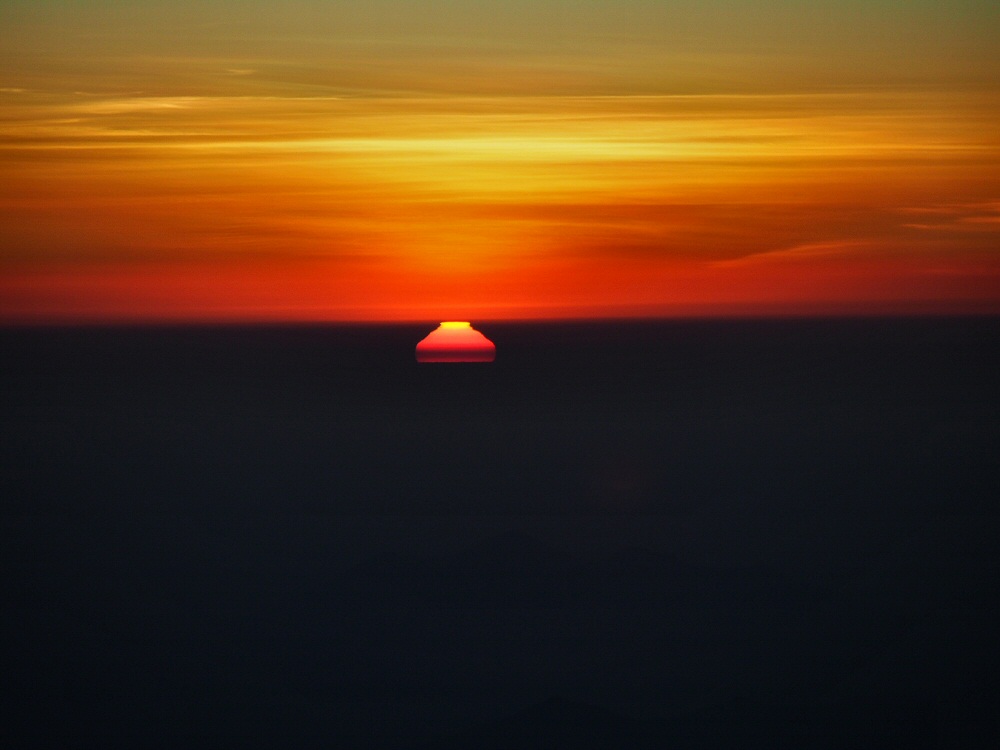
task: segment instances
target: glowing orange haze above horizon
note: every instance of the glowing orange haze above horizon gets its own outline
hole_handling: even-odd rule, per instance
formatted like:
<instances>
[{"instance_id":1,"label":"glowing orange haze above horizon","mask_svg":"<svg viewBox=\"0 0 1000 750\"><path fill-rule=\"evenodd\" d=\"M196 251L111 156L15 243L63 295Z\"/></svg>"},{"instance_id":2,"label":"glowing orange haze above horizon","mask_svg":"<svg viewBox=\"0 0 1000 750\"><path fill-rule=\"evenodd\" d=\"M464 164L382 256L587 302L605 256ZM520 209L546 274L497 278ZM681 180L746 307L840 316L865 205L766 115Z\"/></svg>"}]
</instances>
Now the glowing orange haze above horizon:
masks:
<instances>
[{"instance_id":1,"label":"glowing orange haze above horizon","mask_svg":"<svg viewBox=\"0 0 1000 750\"><path fill-rule=\"evenodd\" d=\"M72 37L81 61L56 50L57 32L11 15L24 33L6 39L0 130L0 322L154 320L412 320L771 314L1000 312L1000 92L985 85L947 86L926 73L927 86L906 85L888 62L882 74L859 56L856 67L877 77L867 83L848 64L830 81L827 63L782 68L762 57L725 57L723 42L699 64L636 42L595 50L597 63L574 53L576 36L551 50L525 37L505 52L486 47L423 50L429 36L402 43L343 37L338 55L305 58L278 34L265 55L222 45L216 53L156 50L157 39L126 42L136 23L123 21L105 57L96 55L86 34ZM706 85L703 68L732 83ZM196 34L192 46L223 44Z\"/></svg>"}]
</instances>

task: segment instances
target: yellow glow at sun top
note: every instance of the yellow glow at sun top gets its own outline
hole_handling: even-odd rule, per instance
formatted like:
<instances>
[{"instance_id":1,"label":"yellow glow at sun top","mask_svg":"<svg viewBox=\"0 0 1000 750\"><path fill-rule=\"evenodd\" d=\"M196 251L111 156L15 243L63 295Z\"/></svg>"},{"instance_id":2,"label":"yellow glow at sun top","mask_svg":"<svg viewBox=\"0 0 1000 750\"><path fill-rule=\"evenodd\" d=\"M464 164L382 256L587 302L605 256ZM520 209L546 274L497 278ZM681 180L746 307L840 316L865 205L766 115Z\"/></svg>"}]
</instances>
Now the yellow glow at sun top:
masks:
<instances>
[{"instance_id":1,"label":"yellow glow at sun top","mask_svg":"<svg viewBox=\"0 0 1000 750\"><path fill-rule=\"evenodd\" d=\"M454 321L446 321L440 323L440 327L446 329L456 329L467 328L471 327L470 322Z\"/></svg>"}]
</instances>

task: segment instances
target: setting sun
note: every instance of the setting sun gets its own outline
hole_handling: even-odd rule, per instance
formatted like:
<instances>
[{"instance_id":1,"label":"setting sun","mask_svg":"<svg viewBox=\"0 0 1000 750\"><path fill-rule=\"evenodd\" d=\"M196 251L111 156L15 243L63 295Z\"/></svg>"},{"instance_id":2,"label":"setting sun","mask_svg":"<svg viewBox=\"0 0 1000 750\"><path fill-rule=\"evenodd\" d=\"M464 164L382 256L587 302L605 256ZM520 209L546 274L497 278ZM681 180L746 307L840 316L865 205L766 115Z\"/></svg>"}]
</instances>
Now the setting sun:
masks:
<instances>
[{"instance_id":1,"label":"setting sun","mask_svg":"<svg viewBox=\"0 0 1000 750\"><path fill-rule=\"evenodd\" d=\"M430 363L457 362L492 362L495 358L495 345L481 333L472 328L470 322L446 321L416 345L416 357L418 362Z\"/></svg>"}]
</instances>

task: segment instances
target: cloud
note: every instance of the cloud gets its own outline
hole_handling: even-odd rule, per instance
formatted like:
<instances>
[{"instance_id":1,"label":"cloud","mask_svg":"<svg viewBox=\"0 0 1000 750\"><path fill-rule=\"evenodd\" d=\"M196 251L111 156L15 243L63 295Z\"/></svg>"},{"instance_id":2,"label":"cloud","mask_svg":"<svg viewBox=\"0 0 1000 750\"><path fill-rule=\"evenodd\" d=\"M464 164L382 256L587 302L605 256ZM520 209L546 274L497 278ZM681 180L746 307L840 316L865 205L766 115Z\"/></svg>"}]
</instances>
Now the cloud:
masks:
<instances>
[{"instance_id":1,"label":"cloud","mask_svg":"<svg viewBox=\"0 0 1000 750\"><path fill-rule=\"evenodd\" d=\"M868 247L868 243L855 240L837 240L825 242L807 243L780 249L764 251L743 256L714 262L709 265L714 268L730 268L764 264L795 262L803 262L830 259L856 254L860 250Z\"/></svg>"},{"instance_id":2,"label":"cloud","mask_svg":"<svg viewBox=\"0 0 1000 750\"><path fill-rule=\"evenodd\" d=\"M98 101L79 104L74 107L75 111L96 115L168 110L187 109L198 103L203 97L182 96L164 97L144 97L138 96Z\"/></svg>"},{"instance_id":3,"label":"cloud","mask_svg":"<svg viewBox=\"0 0 1000 750\"><path fill-rule=\"evenodd\" d=\"M965 232L994 232L1000 229L1000 200L946 204L917 207L909 207L902 210L903 213L929 218L925 221L907 222L901 225L906 228L924 231Z\"/></svg>"}]
</instances>

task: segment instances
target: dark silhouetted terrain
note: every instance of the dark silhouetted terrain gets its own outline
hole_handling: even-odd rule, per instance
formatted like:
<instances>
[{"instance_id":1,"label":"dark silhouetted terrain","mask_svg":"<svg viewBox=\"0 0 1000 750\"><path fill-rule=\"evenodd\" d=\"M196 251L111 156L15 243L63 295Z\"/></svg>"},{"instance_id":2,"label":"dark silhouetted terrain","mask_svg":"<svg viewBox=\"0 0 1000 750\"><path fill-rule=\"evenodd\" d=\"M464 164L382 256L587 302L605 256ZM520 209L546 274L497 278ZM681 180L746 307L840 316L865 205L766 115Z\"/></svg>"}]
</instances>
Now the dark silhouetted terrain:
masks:
<instances>
[{"instance_id":1,"label":"dark silhouetted terrain","mask_svg":"<svg viewBox=\"0 0 1000 750\"><path fill-rule=\"evenodd\" d=\"M495 364L417 365L412 348L434 325L3 329L0 478L3 572L3 729L8 747L62 746L463 748L520 747L994 747L996 736L1000 481L1000 320L981 318L475 325L498 346Z\"/></svg>"}]
</instances>

